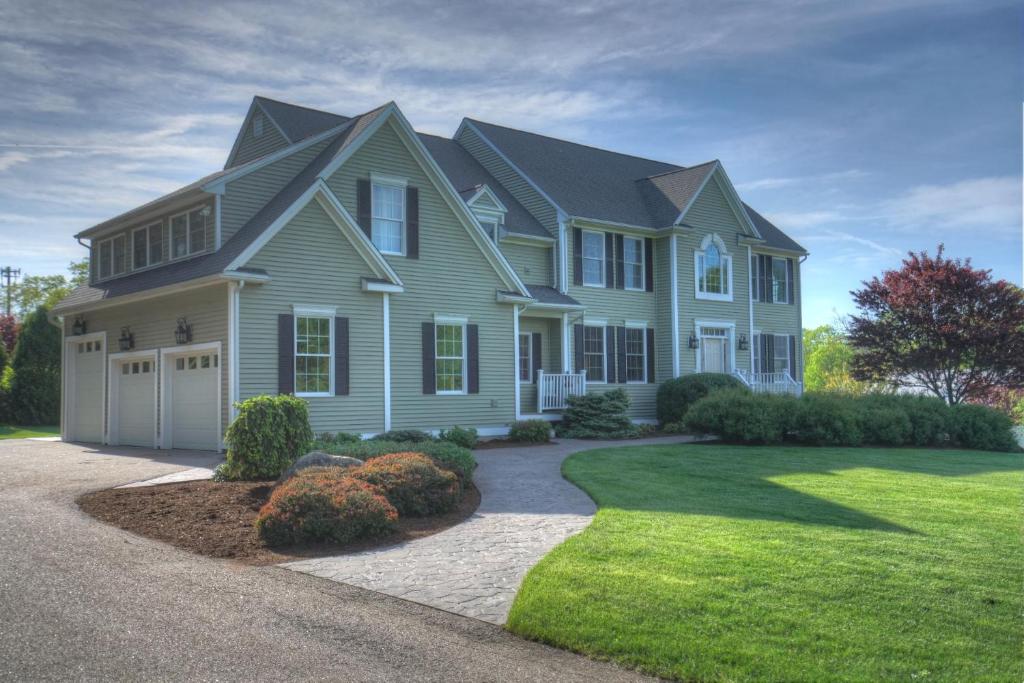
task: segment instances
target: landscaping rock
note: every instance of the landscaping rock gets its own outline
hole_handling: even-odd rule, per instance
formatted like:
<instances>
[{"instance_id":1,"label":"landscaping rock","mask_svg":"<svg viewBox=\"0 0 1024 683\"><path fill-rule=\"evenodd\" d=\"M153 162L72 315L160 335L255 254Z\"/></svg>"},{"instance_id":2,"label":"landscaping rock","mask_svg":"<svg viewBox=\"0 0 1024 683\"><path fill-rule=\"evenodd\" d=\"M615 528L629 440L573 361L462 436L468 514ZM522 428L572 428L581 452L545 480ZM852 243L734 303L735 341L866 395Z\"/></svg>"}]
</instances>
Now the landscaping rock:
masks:
<instances>
[{"instance_id":1,"label":"landscaping rock","mask_svg":"<svg viewBox=\"0 0 1024 683\"><path fill-rule=\"evenodd\" d=\"M333 467L348 468L361 466L363 462L355 458L337 455L333 455L319 451L312 451L301 457L284 472L279 479L278 483L284 482L301 470L312 467Z\"/></svg>"}]
</instances>

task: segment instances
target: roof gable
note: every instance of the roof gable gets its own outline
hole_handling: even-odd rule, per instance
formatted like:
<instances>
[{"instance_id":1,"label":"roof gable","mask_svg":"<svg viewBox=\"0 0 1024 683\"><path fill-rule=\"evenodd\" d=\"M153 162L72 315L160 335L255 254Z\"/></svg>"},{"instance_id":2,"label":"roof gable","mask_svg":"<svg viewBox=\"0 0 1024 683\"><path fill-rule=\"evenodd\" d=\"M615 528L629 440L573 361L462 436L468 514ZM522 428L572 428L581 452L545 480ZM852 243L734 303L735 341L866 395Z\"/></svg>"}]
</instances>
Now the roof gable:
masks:
<instances>
[{"instance_id":1,"label":"roof gable","mask_svg":"<svg viewBox=\"0 0 1024 683\"><path fill-rule=\"evenodd\" d=\"M720 191L729 207L740 225L742 231L751 237L760 238L760 234L748 215L733 186L719 161L713 161L710 166L699 186L692 193L688 202L682 209L673 224L677 225L685 222L687 216L713 179L715 188ZM695 178L685 185L692 185Z\"/></svg>"}]
</instances>

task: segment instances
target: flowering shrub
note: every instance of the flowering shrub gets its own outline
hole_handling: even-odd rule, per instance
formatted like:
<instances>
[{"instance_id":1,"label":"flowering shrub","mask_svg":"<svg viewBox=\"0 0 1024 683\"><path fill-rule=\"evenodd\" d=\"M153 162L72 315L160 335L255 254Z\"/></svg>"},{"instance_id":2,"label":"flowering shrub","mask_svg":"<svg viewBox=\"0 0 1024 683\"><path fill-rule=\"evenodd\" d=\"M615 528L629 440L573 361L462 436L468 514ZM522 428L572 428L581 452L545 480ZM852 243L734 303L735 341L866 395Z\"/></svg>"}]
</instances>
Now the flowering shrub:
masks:
<instances>
[{"instance_id":1,"label":"flowering shrub","mask_svg":"<svg viewBox=\"0 0 1024 683\"><path fill-rule=\"evenodd\" d=\"M461 488L458 477L452 472L440 469L430 458L420 453L403 452L384 455L370 459L363 466L350 471L350 476L376 486L401 515L420 516L445 512L455 507L459 501Z\"/></svg>"},{"instance_id":2,"label":"flowering shrub","mask_svg":"<svg viewBox=\"0 0 1024 683\"><path fill-rule=\"evenodd\" d=\"M260 536L269 546L315 541L331 541L343 543L362 538L383 536L393 530L398 517L397 511L377 488L365 482L351 478L347 471L336 468L310 468L300 472L277 487L259 513L255 525Z\"/></svg>"}]
</instances>

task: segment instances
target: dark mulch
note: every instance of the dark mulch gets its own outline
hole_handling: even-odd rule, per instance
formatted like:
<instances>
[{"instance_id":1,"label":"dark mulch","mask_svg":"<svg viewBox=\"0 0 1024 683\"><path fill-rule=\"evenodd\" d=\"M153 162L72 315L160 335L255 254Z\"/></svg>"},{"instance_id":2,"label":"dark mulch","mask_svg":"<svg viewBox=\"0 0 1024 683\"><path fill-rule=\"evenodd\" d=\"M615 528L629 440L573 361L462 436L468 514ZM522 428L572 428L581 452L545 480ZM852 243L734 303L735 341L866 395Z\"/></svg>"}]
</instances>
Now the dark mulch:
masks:
<instances>
[{"instance_id":1,"label":"dark mulch","mask_svg":"<svg viewBox=\"0 0 1024 683\"><path fill-rule=\"evenodd\" d=\"M400 518L396 532L384 538L359 541L349 544L316 544L270 548L261 541L253 527L257 514L270 495L273 482L230 482L196 481L155 486L104 490L80 496L78 503L85 512L100 520L140 535L162 541L192 552L212 557L238 560L249 564L262 565L320 556L348 553L389 545L430 535L451 527L469 517L479 505L480 496L475 486L468 487L459 506L447 514L418 518Z\"/></svg>"},{"instance_id":2,"label":"dark mulch","mask_svg":"<svg viewBox=\"0 0 1024 683\"><path fill-rule=\"evenodd\" d=\"M512 441L506 438L497 438L478 441L473 450L487 450L500 448L546 446L550 446L557 445L558 441L551 441L544 443L528 443Z\"/></svg>"}]
</instances>

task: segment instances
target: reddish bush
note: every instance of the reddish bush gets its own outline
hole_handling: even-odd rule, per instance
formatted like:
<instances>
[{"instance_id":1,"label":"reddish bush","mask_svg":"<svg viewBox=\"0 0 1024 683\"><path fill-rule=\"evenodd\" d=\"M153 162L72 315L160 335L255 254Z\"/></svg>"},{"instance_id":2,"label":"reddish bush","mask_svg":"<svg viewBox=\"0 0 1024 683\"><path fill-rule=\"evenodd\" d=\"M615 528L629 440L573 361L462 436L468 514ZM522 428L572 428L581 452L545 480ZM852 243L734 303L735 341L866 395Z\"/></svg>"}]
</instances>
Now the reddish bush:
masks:
<instances>
[{"instance_id":1,"label":"reddish bush","mask_svg":"<svg viewBox=\"0 0 1024 683\"><path fill-rule=\"evenodd\" d=\"M455 507L458 503L461 489L458 477L452 472L440 469L430 458L420 453L402 452L372 458L361 467L350 471L350 476L376 486L390 502L402 515L419 516L445 512Z\"/></svg>"},{"instance_id":2,"label":"reddish bush","mask_svg":"<svg viewBox=\"0 0 1024 683\"><path fill-rule=\"evenodd\" d=\"M260 511L255 524L259 535L269 546L314 541L330 541L344 543L361 538L382 536L394 530L398 514L396 509L379 490L370 484L347 476L348 471L329 467L305 469L276 487L269 500Z\"/></svg>"}]
</instances>

